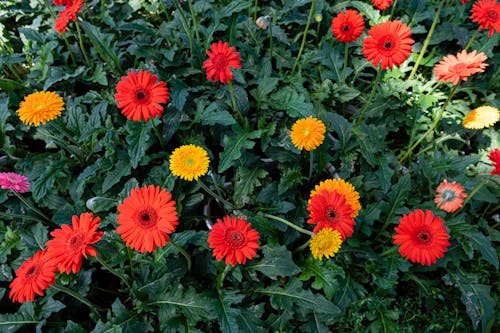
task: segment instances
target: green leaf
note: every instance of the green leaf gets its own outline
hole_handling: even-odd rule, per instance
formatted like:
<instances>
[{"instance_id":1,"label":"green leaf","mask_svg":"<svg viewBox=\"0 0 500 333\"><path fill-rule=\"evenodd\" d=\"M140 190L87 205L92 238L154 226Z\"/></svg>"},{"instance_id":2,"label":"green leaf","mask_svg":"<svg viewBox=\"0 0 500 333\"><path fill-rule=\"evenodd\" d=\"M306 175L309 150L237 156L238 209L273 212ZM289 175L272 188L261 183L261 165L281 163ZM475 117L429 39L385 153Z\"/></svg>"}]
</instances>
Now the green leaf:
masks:
<instances>
[{"instance_id":1,"label":"green leaf","mask_svg":"<svg viewBox=\"0 0 500 333\"><path fill-rule=\"evenodd\" d=\"M53 187L57 178L59 172L62 170L51 165L46 168L46 169L32 184L31 190L32 190L33 199L37 202L41 202L39 201L46 196L47 192L51 190Z\"/></svg>"},{"instance_id":2,"label":"green leaf","mask_svg":"<svg viewBox=\"0 0 500 333\"><path fill-rule=\"evenodd\" d=\"M313 284L312 282L311 287L317 290L322 289L328 299L332 298L339 286L337 276L346 277L342 267L338 266L331 260L327 261L315 260L310 256L308 256L305 262L302 266L301 273L298 280L305 281L314 278Z\"/></svg>"},{"instance_id":3,"label":"green leaf","mask_svg":"<svg viewBox=\"0 0 500 333\"><path fill-rule=\"evenodd\" d=\"M333 132L337 134L340 142L340 150L343 151L347 145L352 136L352 125L343 117L335 113L327 112L327 118L329 122L328 126Z\"/></svg>"},{"instance_id":4,"label":"green leaf","mask_svg":"<svg viewBox=\"0 0 500 333\"><path fill-rule=\"evenodd\" d=\"M40 223L38 223L31 227L29 232L25 231L26 232L21 233L21 239L23 246L29 250L25 252L33 254L37 251L45 248L45 244L48 240L48 228L44 226Z\"/></svg>"},{"instance_id":5,"label":"green leaf","mask_svg":"<svg viewBox=\"0 0 500 333\"><path fill-rule=\"evenodd\" d=\"M340 47L333 47L328 43L324 43L320 54L321 60L320 58L321 63L330 69L325 75L324 78L330 79L336 82L343 82L343 68L344 60L343 51L340 51Z\"/></svg>"},{"instance_id":6,"label":"green leaf","mask_svg":"<svg viewBox=\"0 0 500 333\"><path fill-rule=\"evenodd\" d=\"M281 89L277 92L271 96L270 105L275 109L281 111L285 111L290 118L307 117L313 115L313 105L309 102L305 102L305 95L299 94L296 90L289 86L288 86Z\"/></svg>"},{"instance_id":7,"label":"green leaf","mask_svg":"<svg viewBox=\"0 0 500 333\"><path fill-rule=\"evenodd\" d=\"M235 186L233 199L238 203L238 206L243 206L251 201L255 188L261 185L259 178L263 178L269 173L264 170L258 165L253 168L254 169L250 169L243 167L239 167L237 171L236 181Z\"/></svg>"},{"instance_id":8,"label":"green leaf","mask_svg":"<svg viewBox=\"0 0 500 333\"><path fill-rule=\"evenodd\" d=\"M119 182L122 177L127 176L131 174L131 166L129 161L127 160L119 160L115 166L115 168L108 173L103 182L102 187L102 192L104 193L109 190L112 186Z\"/></svg>"},{"instance_id":9,"label":"green leaf","mask_svg":"<svg viewBox=\"0 0 500 333\"><path fill-rule=\"evenodd\" d=\"M499 261L496 249L492 245L490 239L482 233L478 231L472 231L466 230L468 231L461 233L471 241L472 245L475 249L480 251L482 258L492 265L497 269L499 268Z\"/></svg>"},{"instance_id":10,"label":"green leaf","mask_svg":"<svg viewBox=\"0 0 500 333\"><path fill-rule=\"evenodd\" d=\"M242 149L249 149L254 148L255 142L250 140L253 139L260 138L262 130L258 130L250 132L246 132L239 127L234 127L235 135L233 136L224 135L222 144L224 148L224 151L220 153L219 157L220 161L218 172L221 173L225 171L231 167L232 162L240 158Z\"/></svg>"},{"instance_id":11,"label":"green leaf","mask_svg":"<svg viewBox=\"0 0 500 333\"><path fill-rule=\"evenodd\" d=\"M118 204L117 200L105 197L92 197L86 201L86 207L90 210L95 213L105 211L107 211Z\"/></svg>"},{"instance_id":12,"label":"green leaf","mask_svg":"<svg viewBox=\"0 0 500 333\"><path fill-rule=\"evenodd\" d=\"M215 304L215 312L217 316L221 331L225 333L239 332L239 328L238 324L241 314L241 310L231 306L235 304L240 304L244 297L244 295L238 294L234 291L222 289L219 291L219 295L218 300Z\"/></svg>"},{"instance_id":13,"label":"green leaf","mask_svg":"<svg viewBox=\"0 0 500 333\"><path fill-rule=\"evenodd\" d=\"M51 297L45 297L41 303L41 307L39 308L37 312L43 317L41 318L47 318L53 313L54 313L58 312L66 307L63 303L57 300L55 300Z\"/></svg>"},{"instance_id":14,"label":"green leaf","mask_svg":"<svg viewBox=\"0 0 500 333\"><path fill-rule=\"evenodd\" d=\"M291 276L300 273L300 269L293 261L291 252L284 246L263 246L262 250L264 257L261 261L247 266L247 269L259 271L268 277L275 280L280 276L284 277L287 276Z\"/></svg>"},{"instance_id":15,"label":"green leaf","mask_svg":"<svg viewBox=\"0 0 500 333\"><path fill-rule=\"evenodd\" d=\"M150 137L150 127L147 123L141 122L127 121L126 127L128 132L126 139L128 146L128 152L130 157L130 161L132 168L136 168L145 155L147 150L151 146Z\"/></svg>"},{"instance_id":16,"label":"green leaf","mask_svg":"<svg viewBox=\"0 0 500 333\"><path fill-rule=\"evenodd\" d=\"M232 115L226 110L218 110L217 103L213 102L206 107L203 107L202 104L198 104L198 108L197 108L199 116L200 116L202 125L206 125L211 126L218 124L225 126L232 125L236 124L236 122Z\"/></svg>"},{"instance_id":17,"label":"green leaf","mask_svg":"<svg viewBox=\"0 0 500 333\"><path fill-rule=\"evenodd\" d=\"M0 314L0 331L3 333L12 333L18 331L22 327L29 324L38 324L40 321L36 318L34 308L34 302L29 302L22 304L17 312L12 314Z\"/></svg>"},{"instance_id":18,"label":"green leaf","mask_svg":"<svg viewBox=\"0 0 500 333\"><path fill-rule=\"evenodd\" d=\"M2 243L0 243L0 263L3 263L7 261L7 257L11 252L12 249L16 247L20 240L20 237L12 231L12 230L8 225L4 234Z\"/></svg>"},{"instance_id":19,"label":"green leaf","mask_svg":"<svg viewBox=\"0 0 500 333\"><path fill-rule=\"evenodd\" d=\"M220 11L217 12L220 13L220 17L222 18L231 16L233 13L237 13L242 11L250 6L250 2L243 0L239 0L235 1L231 1L226 5L222 7Z\"/></svg>"}]
</instances>

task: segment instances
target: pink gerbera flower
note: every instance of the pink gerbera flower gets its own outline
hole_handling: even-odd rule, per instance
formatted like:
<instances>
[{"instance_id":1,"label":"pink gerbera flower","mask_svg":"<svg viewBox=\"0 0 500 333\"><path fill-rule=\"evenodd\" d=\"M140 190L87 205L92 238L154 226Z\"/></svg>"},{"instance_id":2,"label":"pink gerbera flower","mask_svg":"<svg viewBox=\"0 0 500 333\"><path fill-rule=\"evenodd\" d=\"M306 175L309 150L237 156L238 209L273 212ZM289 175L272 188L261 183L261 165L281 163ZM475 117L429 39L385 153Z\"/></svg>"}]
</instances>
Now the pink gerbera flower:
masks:
<instances>
[{"instance_id":1,"label":"pink gerbera flower","mask_svg":"<svg viewBox=\"0 0 500 333\"><path fill-rule=\"evenodd\" d=\"M14 191L20 193L24 193L30 190L30 183L26 177L12 172L8 172L6 173L0 173L0 185L2 189L6 189Z\"/></svg>"}]
</instances>

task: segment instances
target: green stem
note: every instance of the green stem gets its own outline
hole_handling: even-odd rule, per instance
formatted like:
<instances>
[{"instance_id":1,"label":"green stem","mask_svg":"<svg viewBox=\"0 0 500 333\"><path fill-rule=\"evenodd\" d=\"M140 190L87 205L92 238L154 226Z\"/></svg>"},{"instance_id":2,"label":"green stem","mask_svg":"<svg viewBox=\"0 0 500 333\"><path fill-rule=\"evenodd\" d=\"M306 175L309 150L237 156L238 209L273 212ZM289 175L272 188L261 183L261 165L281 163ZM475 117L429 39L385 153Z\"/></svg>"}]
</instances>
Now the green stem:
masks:
<instances>
[{"instance_id":1,"label":"green stem","mask_svg":"<svg viewBox=\"0 0 500 333\"><path fill-rule=\"evenodd\" d=\"M464 200L460 209L453 213L452 217L455 217L466 205L479 190L491 180L487 179L486 179L479 184L478 184Z\"/></svg>"},{"instance_id":2,"label":"green stem","mask_svg":"<svg viewBox=\"0 0 500 333\"><path fill-rule=\"evenodd\" d=\"M294 250L293 249L293 253L297 253L302 251L309 246L310 242L311 242L311 238L309 238L306 242Z\"/></svg>"},{"instance_id":3,"label":"green stem","mask_svg":"<svg viewBox=\"0 0 500 333\"><path fill-rule=\"evenodd\" d=\"M395 0L392 6L390 16L389 20L390 19L392 19L394 13L397 6L397 0Z\"/></svg>"},{"instance_id":4,"label":"green stem","mask_svg":"<svg viewBox=\"0 0 500 333\"><path fill-rule=\"evenodd\" d=\"M236 102L236 100L232 83L232 80L229 80L228 83L229 90L233 107L233 111L234 109L236 113L236 115L241 124L245 123L244 122L244 119L241 113L240 112Z\"/></svg>"},{"instance_id":5,"label":"green stem","mask_svg":"<svg viewBox=\"0 0 500 333\"><path fill-rule=\"evenodd\" d=\"M91 63L85 50L81 33L81 30L78 21L75 21L76 26L77 30L77 33L79 41L80 48L84 57L86 63L88 67L92 68L92 63Z\"/></svg>"},{"instance_id":6,"label":"green stem","mask_svg":"<svg viewBox=\"0 0 500 333\"><path fill-rule=\"evenodd\" d=\"M99 256L95 256L95 257L104 268L105 268L111 273L122 280L126 286L130 289L131 287L130 285L123 275L118 272L110 266L98 255Z\"/></svg>"},{"instance_id":7,"label":"green stem","mask_svg":"<svg viewBox=\"0 0 500 333\"><path fill-rule=\"evenodd\" d=\"M344 43L345 53L344 58L343 75L343 80L345 83L346 79L346 73L348 61L348 42Z\"/></svg>"},{"instance_id":8,"label":"green stem","mask_svg":"<svg viewBox=\"0 0 500 333\"><path fill-rule=\"evenodd\" d=\"M64 33L59 35L62 36L70 55L70 57L72 61L73 66L76 66L76 59L70 47L70 45ZM55 19L57 15L54 13L52 9L47 0L45 0L44 3L45 6L48 10L51 16Z\"/></svg>"},{"instance_id":9,"label":"green stem","mask_svg":"<svg viewBox=\"0 0 500 333\"><path fill-rule=\"evenodd\" d=\"M170 241L169 243L177 249L185 258L187 262L187 265L188 271L191 271L192 263L191 256L179 245L171 240Z\"/></svg>"},{"instance_id":10,"label":"green stem","mask_svg":"<svg viewBox=\"0 0 500 333\"><path fill-rule=\"evenodd\" d=\"M234 208L233 204L230 203L224 199L214 192L199 178L197 181L200 186L216 200L220 203L224 204L224 205L229 207L232 209Z\"/></svg>"},{"instance_id":11,"label":"green stem","mask_svg":"<svg viewBox=\"0 0 500 333\"><path fill-rule=\"evenodd\" d=\"M39 219L39 218L27 215L16 214L10 213L6 213L0 212L0 217L3 218L15 220L17 220L19 221L24 219L38 222L45 223L47 222L44 220Z\"/></svg>"},{"instance_id":12,"label":"green stem","mask_svg":"<svg viewBox=\"0 0 500 333\"><path fill-rule=\"evenodd\" d=\"M294 73L304 48L307 36L307 34L311 21L315 5L315 0L312 0L310 9L303 36L299 52L295 60L294 64L292 68L291 73L292 74Z\"/></svg>"},{"instance_id":13,"label":"green stem","mask_svg":"<svg viewBox=\"0 0 500 333\"><path fill-rule=\"evenodd\" d=\"M218 291L222 288L225 277L232 267L229 263L225 267L224 271L219 274L216 279L216 287Z\"/></svg>"},{"instance_id":14,"label":"green stem","mask_svg":"<svg viewBox=\"0 0 500 333\"><path fill-rule=\"evenodd\" d=\"M254 0L254 6L253 21L255 22L257 18L258 4L258 0Z\"/></svg>"},{"instance_id":15,"label":"green stem","mask_svg":"<svg viewBox=\"0 0 500 333\"><path fill-rule=\"evenodd\" d=\"M164 145L161 134L160 133L155 123L154 118L150 118L150 122L152 125L154 132L156 136L159 141L160 145L163 147Z\"/></svg>"},{"instance_id":16,"label":"green stem","mask_svg":"<svg viewBox=\"0 0 500 333\"><path fill-rule=\"evenodd\" d=\"M29 203L25 198L15 191L12 191L13 194L22 202L31 210L49 222L52 222L50 218L48 217L42 212Z\"/></svg>"},{"instance_id":17,"label":"green stem","mask_svg":"<svg viewBox=\"0 0 500 333\"><path fill-rule=\"evenodd\" d=\"M312 149L309 153L309 171L308 178L310 179L312 178L313 168L314 158L313 151Z\"/></svg>"},{"instance_id":18,"label":"green stem","mask_svg":"<svg viewBox=\"0 0 500 333\"><path fill-rule=\"evenodd\" d=\"M74 291L63 286L53 284L51 287L52 288L59 291L63 292L71 296L87 306L91 309L95 309L101 312L106 312L107 310L91 302Z\"/></svg>"},{"instance_id":19,"label":"green stem","mask_svg":"<svg viewBox=\"0 0 500 333\"><path fill-rule=\"evenodd\" d=\"M470 46L471 48L471 46L477 35L479 31L479 29L477 29L471 37L469 41L465 47L464 50L467 50Z\"/></svg>"},{"instance_id":20,"label":"green stem","mask_svg":"<svg viewBox=\"0 0 500 333\"><path fill-rule=\"evenodd\" d=\"M390 248L380 254L380 256L385 256L389 254L391 254L397 251L398 249L398 247L394 246Z\"/></svg>"},{"instance_id":21,"label":"green stem","mask_svg":"<svg viewBox=\"0 0 500 333\"><path fill-rule=\"evenodd\" d=\"M418 57L409 76L408 80L411 80L412 78L415 74L423 58L436 26L439 19L440 13L441 10L444 4L445 0L441 0L441 1L436 11L436 13L430 29L428 33Z\"/></svg>"},{"instance_id":22,"label":"green stem","mask_svg":"<svg viewBox=\"0 0 500 333\"><path fill-rule=\"evenodd\" d=\"M301 233L311 236L315 235L316 234L308 230L302 228L282 218L272 215L266 213L262 213L263 216L280 222L283 223Z\"/></svg>"},{"instance_id":23,"label":"green stem","mask_svg":"<svg viewBox=\"0 0 500 333\"><path fill-rule=\"evenodd\" d=\"M169 173L166 178L164 182L161 187L162 189L166 188L166 186L171 175L171 173Z\"/></svg>"},{"instance_id":24,"label":"green stem","mask_svg":"<svg viewBox=\"0 0 500 333\"><path fill-rule=\"evenodd\" d=\"M181 15L181 18L183 22L183 26L187 34L189 39L189 43L190 51L191 56L193 56L193 37L187 21L187 19L184 13L184 12L178 3L177 0L174 0L174 3Z\"/></svg>"},{"instance_id":25,"label":"green stem","mask_svg":"<svg viewBox=\"0 0 500 333\"><path fill-rule=\"evenodd\" d=\"M193 25L198 43L201 43L201 40L199 34L197 22L195 13L192 4L191 0L188 0L188 4L190 11L191 16L193 23Z\"/></svg>"},{"instance_id":26,"label":"green stem","mask_svg":"<svg viewBox=\"0 0 500 333\"><path fill-rule=\"evenodd\" d=\"M132 279L135 275L134 270L134 267L132 257L132 252L130 248L128 247L126 247L127 254L129 259L129 262L131 274Z\"/></svg>"},{"instance_id":27,"label":"green stem","mask_svg":"<svg viewBox=\"0 0 500 333\"><path fill-rule=\"evenodd\" d=\"M272 22L273 18L271 16L269 19L269 32L270 38L269 42L270 54L271 67L272 66L273 50L273 43L272 26Z\"/></svg>"},{"instance_id":28,"label":"green stem","mask_svg":"<svg viewBox=\"0 0 500 333\"><path fill-rule=\"evenodd\" d=\"M381 76L382 71L380 65L379 65L377 69L377 72L375 80L372 84L372 89L370 93L369 97L366 103L356 118L356 122L360 121L362 118L369 105L370 105L373 98L377 89Z\"/></svg>"}]
</instances>

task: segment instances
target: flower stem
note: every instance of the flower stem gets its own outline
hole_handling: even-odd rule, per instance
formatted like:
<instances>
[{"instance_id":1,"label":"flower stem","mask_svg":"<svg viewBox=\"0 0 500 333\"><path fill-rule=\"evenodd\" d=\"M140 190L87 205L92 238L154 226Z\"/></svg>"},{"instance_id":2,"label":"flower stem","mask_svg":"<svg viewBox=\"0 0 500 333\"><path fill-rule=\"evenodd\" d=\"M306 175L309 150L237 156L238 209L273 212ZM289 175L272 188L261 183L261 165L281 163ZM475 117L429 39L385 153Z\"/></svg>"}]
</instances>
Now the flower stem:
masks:
<instances>
[{"instance_id":1,"label":"flower stem","mask_svg":"<svg viewBox=\"0 0 500 333\"><path fill-rule=\"evenodd\" d=\"M70 289L63 286L53 284L51 287L52 288L59 291L63 292L71 296L87 306L91 309L95 309L101 312L106 312L107 310L91 302L77 293Z\"/></svg>"},{"instance_id":2,"label":"flower stem","mask_svg":"<svg viewBox=\"0 0 500 333\"><path fill-rule=\"evenodd\" d=\"M459 210L458 210L451 216L454 217L455 217L472 198L480 189L490 181L489 179L485 179L485 180L478 184L464 200Z\"/></svg>"},{"instance_id":3,"label":"flower stem","mask_svg":"<svg viewBox=\"0 0 500 333\"><path fill-rule=\"evenodd\" d=\"M193 54L193 37L187 21L187 19L184 13L184 12L178 3L177 0L174 0L174 3L181 15L182 23L183 21L183 26L187 34L189 39L189 44L191 57Z\"/></svg>"},{"instance_id":4,"label":"flower stem","mask_svg":"<svg viewBox=\"0 0 500 333\"><path fill-rule=\"evenodd\" d=\"M392 19L394 13L397 6L397 0L395 0L393 4L392 5L390 16L389 20L390 19Z\"/></svg>"},{"instance_id":5,"label":"flower stem","mask_svg":"<svg viewBox=\"0 0 500 333\"><path fill-rule=\"evenodd\" d=\"M297 253L302 251L309 246L310 242L311 242L311 238L309 238L306 242L294 250L293 253Z\"/></svg>"},{"instance_id":6,"label":"flower stem","mask_svg":"<svg viewBox=\"0 0 500 333\"><path fill-rule=\"evenodd\" d=\"M439 19L440 13L441 10L444 4L445 0L441 0L441 1L436 11L436 13L430 29L428 33L418 57L409 76L408 80L411 80L412 78L415 74L423 58L436 26Z\"/></svg>"},{"instance_id":7,"label":"flower stem","mask_svg":"<svg viewBox=\"0 0 500 333\"><path fill-rule=\"evenodd\" d=\"M192 4L191 0L188 0L188 4L190 11L191 17L193 22L193 26L195 31L195 34L198 42L199 44L201 40L199 35L198 26L195 13Z\"/></svg>"},{"instance_id":8,"label":"flower stem","mask_svg":"<svg viewBox=\"0 0 500 333\"><path fill-rule=\"evenodd\" d=\"M155 123L154 118L150 118L150 122L152 125L154 132L156 136L159 141L160 145L163 147L164 145L161 134L160 133Z\"/></svg>"},{"instance_id":9,"label":"flower stem","mask_svg":"<svg viewBox=\"0 0 500 333\"><path fill-rule=\"evenodd\" d=\"M272 17L270 17L269 20L269 33L270 37L269 41L270 57L271 65L272 67L273 50L273 42L272 25Z\"/></svg>"},{"instance_id":10,"label":"flower stem","mask_svg":"<svg viewBox=\"0 0 500 333\"><path fill-rule=\"evenodd\" d=\"M130 289L131 287L130 285L123 275L118 272L110 266L98 255L95 257L104 268L105 268L111 273L122 280L126 286Z\"/></svg>"},{"instance_id":11,"label":"flower stem","mask_svg":"<svg viewBox=\"0 0 500 333\"><path fill-rule=\"evenodd\" d=\"M179 245L171 240L170 241L169 243L179 251L185 258L187 262L187 265L188 271L191 271L192 263L191 256Z\"/></svg>"},{"instance_id":12,"label":"flower stem","mask_svg":"<svg viewBox=\"0 0 500 333\"><path fill-rule=\"evenodd\" d=\"M232 209L234 208L233 204L230 203L214 192L199 178L198 181L197 179L199 185L209 194L216 200L220 203L224 204L224 205L229 207Z\"/></svg>"},{"instance_id":13,"label":"flower stem","mask_svg":"<svg viewBox=\"0 0 500 333\"><path fill-rule=\"evenodd\" d=\"M467 50L470 46L471 48L472 44L476 37L479 31L479 29L477 29L471 37L469 41L466 45L464 49L465 50Z\"/></svg>"},{"instance_id":14,"label":"flower stem","mask_svg":"<svg viewBox=\"0 0 500 333\"><path fill-rule=\"evenodd\" d=\"M312 149L309 153L309 171L308 178L310 179L312 178L313 168L314 158L313 151Z\"/></svg>"},{"instance_id":15,"label":"flower stem","mask_svg":"<svg viewBox=\"0 0 500 333\"><path fill-rule=\"evenodd\" d=\"M272 215L266 213L262 213L263 216L280 222L283 223L301 233L311 236L315 235L316 234L308 230L302 228L282 218Z\"/></svg>"},{"instance_id":16,"label":"flower stem","mask_svg":"<svg viewBox=\"0 0 500 333\"><path fill-rule=\"evenodd\" d=\"M232 80L228 80L228 85L230 93L233 109L236 113L237 117L241 124L245 123L244 122L244 119L241 113L240 112L236 102L236 100L232 83Z\"/></svg>"},{"instance_id":17,"label":"flower stem","mask_svg":"<svg viewBox=\"0 0 500 333\"><path fill-rule=\"evenodd\" d=\"M85 61L85 63L88 65L86 66L92 67L92 64L89 59L84 47L83 40L81 34L81 30L78 21L75 21L76 27L77 29L77 33L79 41L80 48L84 57Z\"/></svg>"},{"instance_id":18,"label":"flower stem","mask_svg":"<svg viewBox=\"0 0 500 333\"><path fill-rule=\"evenodd\" d=\"M52 222L50 218L48 217L42 212L29 203L24 197L17 192L16 191L12 191L13 194L31 210L49 222Z\"/></svg>"},{"instance_id":19,"label":"flower stem","mask_svg":"<svg viewBox=\"0 0 500 333\"><path fill-rule=\"evenodd\" d=\"M76 66L76 60L74 55L70 47L70 45L64 33L62 34L60 34L63 38L70 55L70 57L72 61L73 66ZM48 10L51 15L54 19L56 18L56 14L54 13L47 0L45 0L43 3Z\"/></svg>"},{"instance_id":20,"label":"flower stem","mask_svg":"<svg viewBox=\"0 0 500 333\"><path fill-rule=\"evenodd\" d=\"M312 18L315 5L315 0L312 0L310 9L308 17L304 31L302 40L298 55L297 56L294 63L291 72L292 75L294 73L304 48L307 36L307 34L311 21Z\"/></svg>"},{"instance_id":21,"label":"flower stem","mask_svg":"<svg viewBox=\"0 0 500 333\"><path fill-rule=\"evenodd\" d=\"M258 4L258 0L254 0L254 7L253 18L254 22L255 22L257 18Z\"/></svg>"},{"instance_id":22,"label":"flower stem","mask_svg":"<svg viewBox=\"0 0 500 333\"><path fill-rule=\"evenodd\" d=\"M225 267L224 271L219 274L216 279L216 287L218 291L222 288L225 277L230 270L232 266L229 264L228 263Z\"/></svg>"},{"instance_id":23,"label":"flower stem","mask_svg":"<svg viewBox=\"0 0 500 333\"><path fill-rule=\"evenodd\" d=\"M385 251L380 254L380 256L385 256L393 253L397 251L398 249L398 247L394 246L392 247L391 247Z\"/></svg>"},{"instance_id":24,"label":"flower stem","mask_svg":"<svg viewBox=\"0 0 500 333\"><path fill-rule=\"evenodd\" d=\"M135 276L134 271L134 267L132 257L132 253L129 247L126 247L127 253L129 260L130 269L131 273L131 277L133 278Z\"/></svg>"},{"instance_id":25,"label":"flower stem","mask_svg":"<svg viewBox=\"0 0 500 333\"><path fill-rule=\"evenodd\" d=\"M348 42L344 43L345 52L344 57L343 75L343 80L345 83L346 79L346 73L348 61Z\"/></svg>"},{"instance_id":26,"label":"flower stem","mask_svg":"<svg viewBox=\"0 0 500 333\"><path fill-rule=\"evenodd\" d=\"M367 109L369 105L370 105L373 98L377 89L381 76L382 71L380 66L378 66L375 80L372 84L372 89L370 93L369 97L366 103L359 113L357 117L355 122L357 122L361 120L363 115Z\"/></svg>"}]
</instances>

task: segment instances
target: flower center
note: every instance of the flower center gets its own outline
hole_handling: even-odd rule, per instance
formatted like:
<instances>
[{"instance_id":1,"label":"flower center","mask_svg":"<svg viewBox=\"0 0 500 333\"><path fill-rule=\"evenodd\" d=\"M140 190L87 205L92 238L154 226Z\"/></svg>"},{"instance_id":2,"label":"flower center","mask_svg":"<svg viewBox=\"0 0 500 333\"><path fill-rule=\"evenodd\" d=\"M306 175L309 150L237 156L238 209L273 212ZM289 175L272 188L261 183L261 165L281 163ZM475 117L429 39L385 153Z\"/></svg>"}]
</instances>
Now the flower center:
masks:
<instances>
[{"instance_id":1,"label":"flower center","mask_svg":"<svg viewBox=\"0 0 500 333\"><path fill-rule=\"evenodd\" d=\"M444 190L441 195L441 197L445 202L452 201L457 197L456 192L452 190Z\"/></svg>"},{"instance_id":2,"label":"flower center","mask_svg":"<svg viewBox=\"0 0 500 333\"><path fill-rule=\"evenodd\" d=\"M227 58L225 55L221 54L217 54L213 59L212 61L216 70L219 71L223 71L227 68L229 63Z\"/></svg>"},{"instance_id":3,"label":"flower center","mask_svg":"<svg viewBox=\"0 0 500 333\"><path fill-rule=\"evenodd\" d=\"M137 215L137 221L139 225L145 229L151 228L157 224L157 221L158 217L156 212L153 208L149 207L147 207L139 212Z\"/></svg>"},{"instance_id":4,"label":"flower center","mask_svg":"<svg viewBox=\"0 0 500 333\"><path fill-rule=\"evenodd\" d=\"M245 235L240 231L233 228L229 228L231 229L227 229L224 237L226 244L230 247L234 249L238 249L243 247L246 243Z\"/></svg>"},{"instance_id":5,"label":"flower center","mask_svg":"<svg viewBox=\"0 0 500 333\"><path fill-rule=\"evenodd\" d=\"M148 91L144 89L140 89L135 92L135 93L136 102L141 104L146 103L149 101L149 97L150 97L149 91Z\"/></svg>"},{"instance_id":6,"label":"flower center","mask_svg":"<svg viewBox=\"0 0 500 333\"><path fill-rule=\"evenodd\" d=\"M37 110L41 110L43 107L43 103L39 102L35 104L34 108Z\"/></svg>"},{"instance_id":7,"label":"flower center","mask_svg":"<svg viewBox=\"0 0 500 333\"><path fill-rule=\"evenodd\" d=\"M305 129L304 129L302 133L304 137L305 137L309 136L310 132L311 131L307 128Z\"/></svg>"},{"instance_id":8,"label":"flower center","mask_svg":"<svg viewBox=\"0 0 500 333\"><path fill-rule=\"evenodd\" d=\"M391 49L392 45L392 42L390 41L386 41L385 40L384 45L383 47L387 50Z\"/></svg>"},{"instance_id":9,"label":"flower center","mask_svg":"<svg viewBox=\"0 0 500 333\"><path fill-rule=\"evenodd\" d=\"M327 237L322 237L321 239L320 237L318 244L318 248L323 252L325 252L327 250L328 250L333 247L333 245L331 239Z\"/></svg>"},{"instance_id":10,"label":"flower center","mask_svg":"<svg viewBox=\"0 0 500 333\"><path fill-rule=\"evenodd\" d=\"M81 250L82 247L84 242L84 235L81 233L76 233L68 242L68 246L71 251L76 251Z\"/></svg>"},{"instance_id":11,"label":"flower center","mask_svg":"<svg viewBox=\"0 0 500 333\"><path fill-rule=\"evenodd\" d=\"M187 157L185 160L185 166L188 167L193 167L195 164L195 160L191 157Z\"/></svg>"},{"instance_id":12,"label":"flower center","mask_svg":"<svg viewBox=\"0 0 500 333\"><path fill-rule=\"evenodd\" d=\"M450 72L456 73L460 75L461 73L467 69L467 65L464 63L461 62L454 65L450 68Z\"/></svg>"},{"instance_id":13,"label":"flower center","mask_svg":"<svg viewBox=\"0 0 500 333\"><path fill-rule=\"evenodd\" d=\"M328 207L325 211L325 218L328 222L332 223L335 222L336 218L336 213L334 208L332 207Z\"/></svg>"},{"instance_id":14,"label":"flower center","mask_svg":"<svg viewBox=\"0 0 500 333\"><path fill-rule=\"evenodd\" d=\"M27 270L24 276L24 279L28 280L32 278L38 274L38 269L39 265L32 265L34 266L30 267L28 271Z\"/></svg>"},{"instance_id":15,"label":"flower center","mask_svg":"<svg viewBox=\"0 0 500 333\"><path fill-rule=\"evenodd\" d=\"M425 244L429 243L432 239L431 234L429 232L425 231L421 231L417 234L417 238L424 244Z\"/></svg>"},{"instance_id":16,"label":"flower center","mask_svg":"<svg viewBox=\"0 0 500 333\"><path fill-rule=\"evenodd\" d=\"M14 184L18 184L20 181L19 179L12 177L6 177L8 181L9 181Z\"/></svg>"},{"instance_id":17,"label":"flower center","mask_svg":"<svg viewBox=\"0 0 500 333\"><path fill-rule=\"evenodd\" d=\"M346 32L350 30L350 25L346 24L344 24L342 28L343 31Z\"/></svg>"},{"instance_id":18,"label":"flower center","mask_svg":"<svg viewBox=\"0 0 500 333\"><path fill-rule=\"evenodd\" d=\"M498 13L494 10L488 10L486 15L488 19L488 20L493 21L497 21L498 19Z\"/></svg>"}]
</instances>

